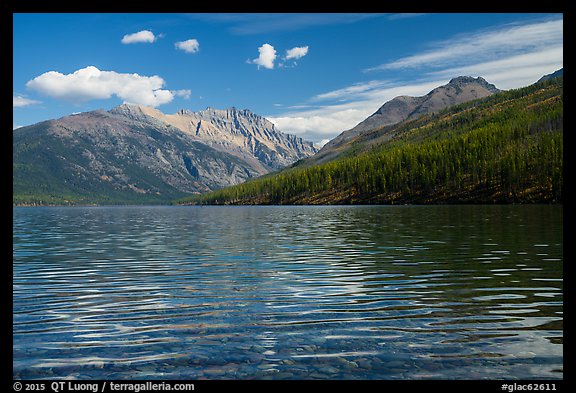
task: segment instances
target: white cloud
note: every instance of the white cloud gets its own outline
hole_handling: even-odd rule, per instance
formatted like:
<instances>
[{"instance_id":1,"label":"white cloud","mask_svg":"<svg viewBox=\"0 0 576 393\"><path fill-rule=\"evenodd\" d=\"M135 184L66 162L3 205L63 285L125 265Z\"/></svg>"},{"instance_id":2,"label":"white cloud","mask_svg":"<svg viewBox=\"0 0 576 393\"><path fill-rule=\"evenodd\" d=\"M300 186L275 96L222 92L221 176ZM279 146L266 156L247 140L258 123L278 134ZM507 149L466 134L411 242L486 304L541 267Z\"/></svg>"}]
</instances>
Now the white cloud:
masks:
<instances>
[{"instance_id":1,"label":"white cloud","mask_svg":"<svg viewBox=\"0 0 576 393\"><path fill-rule=\"evenodd\" d=\"M318 148L321 148L331 140L329 139L322 139L322 140L315 144Z\"/></svg>"},{"instance_id":2,"label":"white cloud","mask_svg":"<svg viewBox=\"0 0 576 393\"><path fill-rule=\"evenodd\" d=\"M276 51L272 45L266 43L258 48L259 53L259 57L248 62L258 65L258 69L261 66L268 69L274 69L274 62L276 58Z\"/></svg>"},{"instance_id":3,"label":"white cloud","mask_svg":"<svg viewBox=\"0 0 576 393\"><path fill-rule=\"evenodd\" d=\"M132 34L125 34L121 41L123 44L144 43L151 43L156 42L157 38L151 31L147 30L143 30Z\"/></svg>"},{"instance_id":4,"label":"white cloud","mask_svg":"<svg viewBox=\"0 0 576 393\"><path fill-rule=\"evenodd\" d=\"M199 51L199 47L200 45L197 39L189 39L185 41L176 42L175 45L176 48L188 53L193 54L191 53L196 53Z\"/></svg>"},{"instance_id":5,"label":"white cloud","mask_svg":"<svg viewBox=\"0 0 576 393\"><path fill-rule=\"evenodd\" d=\"M13 108L26 106L40 103L40 101L34 100L24 97L20 95L13 95Z\"/></svg>"},{"instance_id":6,"label":"white cloud","mask_svg":"<svg viewBox=\"0 0 576 393\"><path fill-rule=\"evenodd\" d=\"M188 18L196 19L228 25L233 34L249 35L253 34L260 35L269 33L288 32L302 30L317 26L339 25L356 23L364 20L378 18L387 15L380 13L282 13L196 13L187 15Z\"/></svg>"},{"instance_id":7,"label":"white cloud","mask_svg":"<svg viewBox=\"0 0 576 393\"><path fill-rule=\"evenodd\" d=\"M527 52L538 51L563 42L563 19L556 19L530 23L522 25L515 24L502 26L495 29L482 31L453 37L448 40L435 43L434 48L417 54L405 57L374 67L363 70L366 72L384 70L427 67L441 67L482 62L496 59L506 56L511 56Z\"/></svg>"},{"instance_id":8,"label":"white cloud","mask_svg":"<svg viewBox=\"0 0 576 393\"><path fill-rule=\"evenodd\" d=\"M330 140L346 130L352 128L372 114L382 105L393 98L402 95L420 96L426 94L435 87L447 83L449 80L435 80L433 81L424 81L413 84L394 84L388 81L372 81L362 85L359 84L314 96L310 99L315 101L324 100L330 100L335 98L347 96L350 101L336 104L328 104L302 110L286 112L278 115L266 117L284 132L294 134L311 141L318 143L325 139ZM357 90L352 94L344 94L344 92Z\"/></svg>"},{"instance_id":9,"label":"white cloud","mask_svg":"<svg viewBox=\"0 0 576 393\"><path fill-rule=\"evenodd\" d=\"M416 82L376 80L361 82L316 95L308 99L306 103L316 103L315 107L311 108L292 106L295 110L267 117L282 131L297 134L306 139L319 142L336 136L343 131L351 128L372 114L384 103L399 95L420 96L460 75L481 76L501 89L519 88L534 83L542 76L563 67L563 19L548 19L524 24L507 25L470 34L456 36L449 40L435 44L433 49L398 59L364 71L395 70L407 68L420 69L421 79Z\"/></svg>"},{"instance_id":10,"label":"white cloud","mask_svg":"<svg viewBox=\"0 0 576 393\"><path fill-rule=\"evenodd\" d=\"M508 57L496 60L475 64L445 69L431 73L433 76L450 78L456 75L464 75L481 76L501 89L508 89L526 86L535 82L544 75L555 71L563 67L563 46L553 46L542 50Z\"/></svg>"},{"instance_id":11,"label":"white cloud","mask_svg":"<svg viewBox=\"0 0 576 393\"><path fill-rule=\"evenodd\" d=\"M339 101L345 100L348 101L352 100L365 93L372 91L377 88L381 88L387 85L388 82L384 81L373 80L368 82L357 83L347 87L335 90L317 95L311 98L311 101L340 100Z\"/></svg>"},{"instance_id":12,"label":"white cloud","mask_svg":"<svg viewBox=\"0 0 576 393\"><path fill-rule=\"evenodd\" d=\"M49 71L27 82L26 86L30 89L51 97L75 103L79 103L95 99L106 99L116 96L128 103L155 107L172 101L175 93L164 89L165 82L160 76L142 76L138 74L118 73L114 71L102 71L92 65L69 74L65 74L55 71Z\"/></svg>"},{"instance_id":13,"label":"white cloud","mask_svg":"<svg viewBox=\"0 0 576 393\"><path fill-rule=\"evenodd\" d=\"M189 89L181 89L183 90L179 90L173 91L173 92L175 96L181 97L187 100L190 99L191 95L191 90Z\"/></svg>"},{"instance_id":14,"label":"white cloud","mask_svg":"<svg viewBox=\"0 0 576 393\"><path fill-rule=\"evenodd\" d=\"M258 48L259 54L258 58L251 60L247 60L247 63L253 64L264 67L268 69L273 69L275 65L275 61L277 58L277 52L272 45L266 43ZM291 64L287 64L282 62L278 62L278 68L294 68L298 63L295 61L305 56L308 52L308 46L303 47L296 47L286 50L286 54L281 60L292 60Z\"/></svg>"},{"instance_id":15,"label":"white cloud","mask_svg":"<svg viewBox=\"0 0 576 393\"><path fill-rule=\"evenodd\" d=\"M295 47L286 51L286 54L285 59L287 60L294 59L296 60L301 58L307 55L309 47L307 46L303 46L305 47Z\"/></svg>"},{"instance_id":16,"label":"white cloud","mask_svg":"<svg viewBox=\"0 0 576 393\"><path fill-rule=\"evenodd\" d=\"M358 108L353 105L343 105L339 106L328 106L317 109L298 112L290 112L274 116L265 116L283 132L293 134L314 142L318 142L326 139L330 140L342 132L353 127L374 112L379 106L370 109L364 108Z\"/></svg>"}]
</instances>

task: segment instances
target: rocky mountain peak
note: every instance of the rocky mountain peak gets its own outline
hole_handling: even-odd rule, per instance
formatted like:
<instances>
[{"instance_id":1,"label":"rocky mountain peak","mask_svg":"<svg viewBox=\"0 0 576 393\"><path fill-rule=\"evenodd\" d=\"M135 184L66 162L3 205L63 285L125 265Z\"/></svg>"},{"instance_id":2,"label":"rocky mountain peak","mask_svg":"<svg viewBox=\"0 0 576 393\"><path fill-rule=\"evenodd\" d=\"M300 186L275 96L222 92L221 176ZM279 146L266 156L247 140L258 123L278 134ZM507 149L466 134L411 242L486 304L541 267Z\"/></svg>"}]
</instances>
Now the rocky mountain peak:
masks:
<instances>
[{"instance_id":1,"label":"rocky mountain peak","mask_svg":"<svg viewBox=\"0 0 576 393\"><path fill-rule=\"evenodd\" d=\"M198 112L185 111L187 115L193 115L203 117L209 116L226 117L234 117L241 116L245 117L262 118L247 109L239 109L233 106L225 109L219 109L211 107L207 107L207 108Z\"/></svg>"},{"instance_id":2,"label":"rocky mountain peak","mask_svg":"<svg viewBox=\"0 0 576 393\"><path fill-rule=\"evenodd\" d=\"M183 116L187 116L193 114L193 112L187 109L181 109L176 113L179 115Z\"/></svg>"},{"instance_id":3,"label":"rocky mountain peak","mask_svg":"<svg viewBox=\"0 0 576 393\"><path fill-rule=\"evenodd\" d=\"M350 130L346 130L325 145L314 158L318 161L328 160L339 152L340 147L350 142L364 133L402 122L402 121L414 119L426 114L436 113L441 110L450 106L489 96L501 90L481 77L459 76L450 80L448 84L437 87L424 96L415 97L407 96L399 96L383 104L377 111Z\"/></svg>"},{"instance_id":4,"label":"rocky mountain peak","mask_svg":"<svg viewBox=\"0 0 576 393\"><path fill-rule=\"evenodd\" d=\"M41 156L48 161L47 167L54 168L53 185L71 195L76 193L83 198L126 201L135 199L142 201L169 200L187 193L203 192L235 184L285 167L318 151L313 144L296 136L280 133L269 120L248 110L208 108L199 112L183 109L173 114L165 114L155 108L124 103L107 111L101 110L82 113L18 129L14 151L24 151L14 162L30 162L30 157ZM18 147L33 143L38 148L32 153ZM16 179L27 179L28 174L22 171L14 175ZM43 169L38 170L35 179L43 179ZM35 143L39 139L44 143Z\"/></svg>"},{"instance_id":5,"label":"rocky mountain peak","mask_svg":"<svg viewBox=\"0 0 576 393\"><path fill-rule=\"evenodd\" d=\"M467 85L473 84L477 84L494 93L500 91L496 86L486 81L484 78L480 77L475 78L470 76L459 76L450 80L448 84L442 87L448 87L452 86L457 87L463 87Z\"/></svg>"},{"instance_id":6,"label":"rocky mountain peak","mask_svg":"<svg viewBox=\"0 0 576 393\"><path fill-rule=\"evenodd\" d=\"M276 129L273 123L247 109L240 110L235 107L220 109L209 107L203 110L196 112L186 109L181 109L173 114L165 114L154 108L127 104L123 104L108 111L113 115L141 123L151 123L160 128L170 126L181 131L189 138L207 145L216 150L233 155L249 163L256 172L264 174L272 170L280 169L302 158L308 157L318 151L313 144L293 135L285 134Z\"/></svg>"},{"instance_id":7,"label":"rocky mountain peak","mask_svg":"<svg viewBox=\"0 0 576 393\"><path fill-rule=\"evenodd\" d=\"M136 104L124 103L111 109L107 113L118 116L139 122L148 122L152 120L150 117L151 116L150 112L160 112L154 108L145 107Z\"/></svg>"},{"instance_id":8,"label":"rocky mountain peak","mask_svg":"<svg viewBox=\"0 0 576 393\"><path fill-rule=\"evenodd\" d=\"M123 103L123 104L117 106L109 110L109 113L113 114L122 115L128 115L139 114L143 113L139 105L127 103Z\"/></svg>"}]
</instances>

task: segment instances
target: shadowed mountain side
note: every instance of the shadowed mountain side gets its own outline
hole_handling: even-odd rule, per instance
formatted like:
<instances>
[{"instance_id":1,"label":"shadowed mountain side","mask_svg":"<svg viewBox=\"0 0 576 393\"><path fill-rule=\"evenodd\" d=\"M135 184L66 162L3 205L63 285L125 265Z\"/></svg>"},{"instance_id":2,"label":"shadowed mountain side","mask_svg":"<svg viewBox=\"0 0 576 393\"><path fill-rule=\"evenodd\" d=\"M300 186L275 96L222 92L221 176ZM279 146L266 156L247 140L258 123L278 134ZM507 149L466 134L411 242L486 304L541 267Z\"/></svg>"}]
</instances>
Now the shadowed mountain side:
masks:
<instances>
[{"instance_id":1,"label":"shadowed mountain side","mask_svg":"<svg viewBox=\"0 0 576 393\"><path fill-rule=\"evenodd\" d=\"M385 103L376 112L353 128L344 132L329 142L312 158L313 162L320 163L329 161L340 154L359 136L368 131L399 123L406 120L415 119L425 114L435 113L450 106L489 96L500 90L480 77L476 78L461 76L451 80L448 84L435 88L426 95L421 97L399 96Z\"/></svg>"},{"instance_id":2,"label":"shadowed mountain side","mask_svg":"<svg viewBox=\"0 0 576 393\"><path fill-rule=\"evenodd\" d=\"M309 160L300 165L235 186L199 196L185 199L179 203L204 204L425 204L452 203L561 203L563 187L563 78L554 78L523 88L495 93L488 97L448 107L436 113L427 114L392 125L366 131L359 135L345 152L331 161L320 163Z\"/></svg>"},{"instance_id":3,"label":"shadowed mountain side","mask_svg":"<svg viewBox=\"0 0 576 393\"><path fill-rule=\"evenodd\" d=\"M560 77L563 77L563 68L560 69L550 74L545 75L537 81L539 82Z\"/></svg>"}]
</instances>

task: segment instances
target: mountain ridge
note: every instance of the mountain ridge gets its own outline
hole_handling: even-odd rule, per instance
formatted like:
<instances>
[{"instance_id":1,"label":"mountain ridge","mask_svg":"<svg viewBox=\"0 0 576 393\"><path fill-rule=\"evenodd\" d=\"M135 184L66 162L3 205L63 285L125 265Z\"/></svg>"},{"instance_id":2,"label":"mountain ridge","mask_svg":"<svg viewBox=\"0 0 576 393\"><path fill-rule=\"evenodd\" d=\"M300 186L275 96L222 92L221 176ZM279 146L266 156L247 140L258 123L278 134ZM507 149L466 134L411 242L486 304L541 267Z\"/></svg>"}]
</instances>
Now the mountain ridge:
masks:
<instances>
[{"instance_id":1,"label":"mountain ridge","mask_svg":"<svg viewBox=\"0 0 576 393\"><path fill-rule=\"evenodd\" d=\"M234 107L223 109L208 108L195 112L187 110L181 110L173 114L164 114L154 108L138 107L147 115L176 127L180 129L194 139L206 144L217 150L228 152L252 163L257 166L262 174L283 168L304 157L314 154L317 150L311 142L306 142L296 136L280 132L273 123L247 109L240 110Z\"/></svg>"},{"instance_id":2,"label":"mountain ridge","mask_svg":"<svg viewBox=\"0 0 576 393\"><path fill-rule=\"evenodd\" d=\"M563 68L561 68L551 73L543 76L536 82L538 83L543 81L560 77L563 77Z\"/></svg>"},{"instance_id":3,"label":"mountain ridge","mask_svg":"<svg viewBox=\"0 0 576 393\"><path fill-rule=\"evenodd\" d=\"M373 130L361 136L369 141L373 138L378 143L366 144L366 140L359 141L342 154L322 163L310 160L274 174L200 196L179 200L181 204L384 204L507 203L562 203L563 179L563 78L550 79L522 88L499 92L483 98L448 107L437 113L430 114Z\"/></svg>"},{"instance_id":4,"label":"mountain ridge","mask_svg":"<svg viewBox=\"0 0 576 393\"><path fill-rule=\"evenodd\" d=\"M459 76L451 79L447 84L435 88L425 95L415 97L403 95L394 98L386 102L374 113L351 129L344 131L325 145L312 159L316 162L326 162L338 155L343 147L365 132L402 122L406 120L415 119L425 114L437 112L447 107L479 98L483 98L500 91L496 86L488 82L482 77Z\"/></svg>"},{"instance_id":5,"label":"mountain ridge","mask_svg":"<svg viewBox=\"0 0 576 393\"><path fill-rule=\"evenodd\" d=\"M267 120L249 111L227 111L234 121L217 118L224 113L212 109L207 136L211 132L217 139L239 127L230 137L236 144L223 144L211 143L206 136L192 136L189 130L183 130L162 119L161 111L136 105L122 104L107 111L99 110L70 115L13 130L13 203L61 203L65 204L84 203L112 204L121 203L164 203L189 193L200 193L239 183L280 168L297 160L311 155L315 150L311 142L305 142L297 137L282 133L274 128L259 130L260 124L272 124ZM219 129L225 122L230 127Z\"/></svg>"}]
</instances>

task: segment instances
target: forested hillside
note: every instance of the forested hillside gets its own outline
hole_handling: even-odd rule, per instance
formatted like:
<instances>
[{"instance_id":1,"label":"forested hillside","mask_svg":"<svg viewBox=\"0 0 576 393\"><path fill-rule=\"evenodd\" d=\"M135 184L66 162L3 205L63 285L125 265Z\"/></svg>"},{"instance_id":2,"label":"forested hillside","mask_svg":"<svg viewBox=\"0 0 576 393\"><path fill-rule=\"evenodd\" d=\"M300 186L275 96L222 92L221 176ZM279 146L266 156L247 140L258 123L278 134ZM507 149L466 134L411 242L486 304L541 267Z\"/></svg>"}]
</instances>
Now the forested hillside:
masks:
<instances>
[{"instance_id":1,"label":"forested hillside","mask_svg":"<svg viewBox=\"0 0 576 393\"><path fill-rule=\"evenodd\" d=\"M300 165L235 186L177 201L186 204L334 204L463 203L554 203L562 201L563 173L563 78L554 78L523 88L498 93L486 98L450 107L435 115L430 115L374 131L374 139L369 134L336 160L319 165Z\"/></svg>"}]
</instances>

